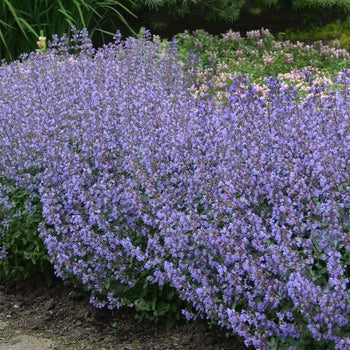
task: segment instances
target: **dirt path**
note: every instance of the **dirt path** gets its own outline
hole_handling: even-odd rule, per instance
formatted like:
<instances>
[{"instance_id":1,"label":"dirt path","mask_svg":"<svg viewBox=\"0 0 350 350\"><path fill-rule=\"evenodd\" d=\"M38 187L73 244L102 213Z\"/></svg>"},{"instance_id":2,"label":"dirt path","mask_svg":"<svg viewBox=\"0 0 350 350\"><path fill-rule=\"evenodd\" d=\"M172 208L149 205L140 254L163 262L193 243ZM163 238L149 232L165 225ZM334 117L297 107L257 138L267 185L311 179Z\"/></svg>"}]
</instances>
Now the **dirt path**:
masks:
<instances>
[{"instance_id":1,"label":"dirt path","mask_svg":"<svg viewBox=\"0 0 350 350\"><path fill-rule=\"evenodd\" d=\"M5 284L0 282L0 350L103 350L108 349L123 350L246 350L242 342L230 336L220 329L211 328L200 322L179 324L168 332L160 325L155 325L147 322L137 323L132 310L128 309L112 311L98 310L89 305L87 295L76 289L69 287L58 281L53 287L48 288L40 284L31 284L27 283L17 284Z\"/></svg>"},{"instance_id":2,"label":"dirt path","mask_svg":"<svg viewBox=\"0 0 350 350\"><path fill-rule=\"evenodd\" d=\"M10 338L7 340L0 343L0 350L52 350L57 349L56 345L52 340L35 336L22 335L18 335Z\"/></svg>"}]
</instances>

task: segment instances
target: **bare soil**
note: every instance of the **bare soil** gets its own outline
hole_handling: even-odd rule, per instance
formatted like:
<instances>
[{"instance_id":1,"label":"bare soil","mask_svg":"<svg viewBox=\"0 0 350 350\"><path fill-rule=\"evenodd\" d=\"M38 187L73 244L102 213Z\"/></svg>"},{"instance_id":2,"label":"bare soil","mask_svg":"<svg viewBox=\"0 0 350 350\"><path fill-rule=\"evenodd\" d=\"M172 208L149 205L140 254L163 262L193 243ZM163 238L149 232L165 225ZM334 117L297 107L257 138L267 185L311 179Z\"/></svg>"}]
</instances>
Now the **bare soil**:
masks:
<instances>
[{"instance_id":1,"label":"bare soil","mask_svg":"<svg viewBox=\"0 0 350 350\"><path fill-rule=\"evenodd\" d=\"M178 349L193 350L242 350L246 349L242 341L219 328L211 328L204 322L198 321L190 323L183 321L170 330L166 330L162 324L155 324L143 321L138 324L133 310L127 308L113 311L96 309L89 304L89 298L87 294L76 288L66 285L61 281L57 281L50 287L38 282L5 283L0 281L0 344L9 344L8 349L14 337L27 336L37 340L43 338L50 339L55 345L51 348L59 350L100 350L104 349L127 350L174 350Z\"/></svg>"}]
</instances>

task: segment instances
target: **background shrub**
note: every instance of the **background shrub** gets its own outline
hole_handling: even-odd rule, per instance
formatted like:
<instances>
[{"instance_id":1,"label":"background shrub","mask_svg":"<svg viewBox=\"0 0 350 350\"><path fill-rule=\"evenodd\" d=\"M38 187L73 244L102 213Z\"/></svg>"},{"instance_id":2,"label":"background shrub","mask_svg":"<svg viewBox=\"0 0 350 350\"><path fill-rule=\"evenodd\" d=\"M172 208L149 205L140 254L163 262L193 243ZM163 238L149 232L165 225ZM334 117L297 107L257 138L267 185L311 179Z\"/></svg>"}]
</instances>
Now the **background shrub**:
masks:
<instances>
[{"instance_id":1,"label":"background shrub","mask_svg":"<svg viewBox=\"0 0 350 350\"><path fill-rule=\"evenodd\" d=\"M275 34L282 32L287 28L303 28L321 26L337 19L344 19L350 12L349 1L326 1L312 0L308 1L288 0L272 0L252 1L242 0L238 1L232 0L212 0L208 1L138 0L133 8L138 17L136 21L131 20L138 29L141 24L153 32L169 38L178 33L187 30L203 29L213 34L222 33L230 29L243 33L250 30L263 27L268 28Z\"/></svg>"},{"instance_id":2,"label":"background shrub","mask_svg":"<svg viewBox=\"0 0 350 350\"><path fill-rule=\"evenodd\" d=\"M191 34L187 32L181 33L176 36L179 52L183 60L193 60L196 82L192 88L196 96L203 97L214 93L218 99L227 101L229 97L228 88L237 76L248 75L251 82L255 84L262 95L266 94L265 80L272 76L278 77L286 84L296 86L301 95L305 95L310 88L310 84L322 84L326 83L330 86L335 85L332 77L349 66L350 54L344 49L325 45L320 42L316 42L312 44L306 44L299 42L282 41L278 40L266 29L248 31L245 36L231 30L219 36L212 35L202 30L197 30ZM307 77L312 71L315 76L311 82Z\"/></svg>"},{"instance_id":3,"label":"background shrub","mask_svg":"<svg viewBox=\"0 0 350 350\"><path fill-rule=\"evenodd\" d=\"M285 33L285 38L294 41L299 40L308 42L312 41L321 40L327 43L335 42L335 40L339 42L339 46L345 49L350 50L350 17L343 21L339 20L328 24L322 27L317 27L305 30L287 29Z\"/></svg>"}]
</instances>

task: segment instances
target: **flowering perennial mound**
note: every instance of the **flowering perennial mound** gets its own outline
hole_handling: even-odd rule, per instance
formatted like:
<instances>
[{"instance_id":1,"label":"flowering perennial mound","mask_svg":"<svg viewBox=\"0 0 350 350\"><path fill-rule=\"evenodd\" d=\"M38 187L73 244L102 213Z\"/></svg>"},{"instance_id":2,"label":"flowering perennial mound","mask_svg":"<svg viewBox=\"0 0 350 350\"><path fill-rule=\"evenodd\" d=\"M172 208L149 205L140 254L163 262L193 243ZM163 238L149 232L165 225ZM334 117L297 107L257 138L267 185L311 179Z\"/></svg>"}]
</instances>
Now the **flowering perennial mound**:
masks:
<instances>
[{"instance_id":1,"label":"flowering perennial mound","mask_svg":"<svg viewBox=\"0 0 350 350\"><path fill-rule=\"evenodd\" d=\"M75 34L76 47L68 49L65 41L56 40L46 53L34 53L24 60L0 67L0 152L0 179L12 179L19 186L40 195L44 219L40 227L40 234L47 247L58 276L80 280L91 292L91 302L98 307L117 308L125 302L117 294L121 285L133 286L141 274L158 285L174 285L182 299L193 304L194 312L184 311L186 317L205 317L238 334L258 349L270 349L274 338L290 341L306 335L318 341L329 341L338 349L350 349L349 326L350 303L349 280L350 238L350 160L349 71L339 76L336 91L328 91L326 86L313 85L308 96L300 101L297 89L284 85L277 79L269 79L266 84L268 93L262 97L258 90L246 81L234 80L225 103L214 102L214 97L194 98L190 89L193 82L178 58L174 47L160 49L160 42L146 39L118 41L94 52L84 32ZM7 203L6 190L1 188L1 203Z\"/></svg>"},{"instance_id":2,"label":"flowering perennial mound","mask_svg":"<svg viewBox=\"0 0 350 350\"><path fill-rule=\"evenodd\" d=\"M313 72L314 84L326 82L331 86L334 82L329 77L334 75L350 66L350 53L336 46L329 46L317 41L311 45L299 42L282 41L278 40L266 29L248 31L243 38L239 32L228 31L220 37L211 35L203 30L196 30L191 35L187 32L177 34L178 45L183 57L196 56L196 83L192 88L195 95L202 98L206 93L213 94L220 100L227 100L229 93L226 87L231 84L235 77L249 74L251 82L255 84L263 95L265 91L265 79L271 76L278 76L288 85L297 86L300 94L305 93L309 86L309 82L305 82L305 75Z\"/></svg>"}]
</instances>

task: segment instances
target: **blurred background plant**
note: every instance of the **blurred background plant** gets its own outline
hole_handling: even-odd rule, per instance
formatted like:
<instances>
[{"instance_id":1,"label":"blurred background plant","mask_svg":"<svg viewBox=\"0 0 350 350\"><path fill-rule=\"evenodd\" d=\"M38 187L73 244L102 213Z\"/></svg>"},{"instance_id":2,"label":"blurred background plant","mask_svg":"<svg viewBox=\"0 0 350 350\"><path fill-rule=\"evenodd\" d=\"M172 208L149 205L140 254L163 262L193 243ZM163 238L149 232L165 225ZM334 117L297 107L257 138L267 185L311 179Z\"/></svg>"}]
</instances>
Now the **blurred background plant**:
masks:
<instances>
[{"instance_id":1,"label":"blurred background plant","mask_svg":"<svg viewBox=\"0 0 350 350\"><path fill-rule=\"evenodd\" d=\"M239 32L229 31L220 35L212 35L202 29L190 33L186 31L175 36L181 57L185 62L195 56L194 62L196 75L196 84L191 88L197 97L203 97L214 93L221 100L226 101L227 87L231 85L237 76L247 75L252 83L258 85L262 93L266 90L263 87L267 78L272 76L281 78L284 83L298 87L299 91L303 91L304 85L307 80L306 75L312 72L316 76L315 83L320 84L326 83L332 85L330 77L336 76L343 70L349 67L350 56L349 52L336 46L328 46L319 41L309 44L298 41L294 42L278 39L266 29L248 31L243 37Z\"/></svg>"},{"instance_id":2,"label":"blurred background plant","mask_svg":"<svg viewBox=\"0 0 350 350\"><path fill-rule=\"evenodd\" d=\"M304 30L288 28L285 33L285 38L293 41L297 40L302 41L310 41L321 40L325 42L330 43L337 41L339 42L339 46L345 49L350 50L350 16L343 21L339 19L324 26L320 26L309 28Z\"/></svg>"},{"instance_id":3,"label":"blurred background plant","mask_svg":"<svg viewBox=\"0 0 350 350\"><path fill-rule=\"evenodd\" d=\"M350 13L350 0L335 1L329 0L209 0L205 1L201 0L135 0L131 8L137 16L136 22L164 37L170 38L174 35L185 30L203 29L213 34L223 33L230 29L242 32L263 27L268 28L274 33L290 28L304 29L323 26L338 19L343 21Z\"/></svg>"},{"instance_id":4,"label":"blurred background plant","mask_svg":"<svg viewBox=\"0 0 350 350\"><path fill-rule=\"evenodd\" d=\"M69 32L72 25L80 29L85 28L89 28L90 37L96 37L94 38L102 44L110 34L112 37L120 27L127 28L133 35L135 33L126 19L127 14L130 17L136 16L128 7L132 0L121 1L115 0L32 0L25 1L18 0L2 0L0 7L0 59L11 60L17 59L20 54L26 52L31 52L37 48L36 44L39 36L46 36L49 41L53 34L60 36Z\"/></svg>"}]
</instances>

